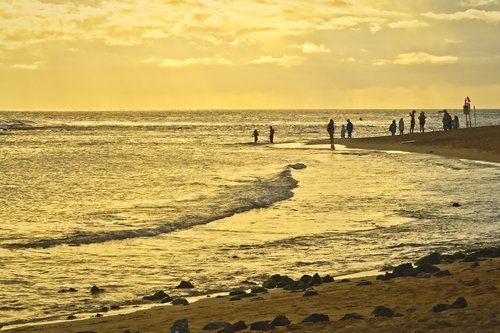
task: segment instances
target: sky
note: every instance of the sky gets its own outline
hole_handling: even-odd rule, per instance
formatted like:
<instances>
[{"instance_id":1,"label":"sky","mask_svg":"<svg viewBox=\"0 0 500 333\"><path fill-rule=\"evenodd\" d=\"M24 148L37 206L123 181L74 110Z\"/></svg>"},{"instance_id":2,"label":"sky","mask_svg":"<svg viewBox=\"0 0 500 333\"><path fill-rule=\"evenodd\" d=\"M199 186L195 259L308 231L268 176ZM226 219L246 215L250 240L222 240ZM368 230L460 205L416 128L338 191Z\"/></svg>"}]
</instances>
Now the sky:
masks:
<instances>
[{"instance_id":1,"label":"sky","mask_svg":"<svg viewBox=\"0 0 500 333\"><path fill-rule=\"evenodd\" d=\"M281 109L460 108L467 95L478 108L500 108L500 0L170 0L0 0L0 109L80 110L221 109Z\"/></svg>"}]
</instances>

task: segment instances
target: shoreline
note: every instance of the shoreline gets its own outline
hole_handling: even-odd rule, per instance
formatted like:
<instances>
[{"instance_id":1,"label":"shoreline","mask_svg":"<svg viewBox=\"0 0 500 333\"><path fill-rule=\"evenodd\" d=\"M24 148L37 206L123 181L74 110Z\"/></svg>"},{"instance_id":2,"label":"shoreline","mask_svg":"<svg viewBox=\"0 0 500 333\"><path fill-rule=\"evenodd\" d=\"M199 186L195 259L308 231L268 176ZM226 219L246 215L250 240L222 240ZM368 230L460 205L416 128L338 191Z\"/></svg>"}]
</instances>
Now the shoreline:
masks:
<instances>
[{"instance_id":1,"label":"shoreline","mask_svg":"<svg viewBox=\"0 0 500 333\"><path fill-rule=\"evenodd\" d=\"M367 138L358 138L341 140L337 140L336 143L344 145L348 148L370 149L381 150L395 150L408 152L433 154L446 157L459 158L484 161L496 163L500 163L500 126L489 126L463 129L448 131L441 131L431 132Z\"/></svg>"},{"instance_id":2,"label":"shoreline","mask_svg":"<svg viewBox=\"0 0 500 333\"><path fill-rule=\"evenodd\" d=\"M338 277L333 282L327 283L324 276L321 285L300 286L295 290L269 289L264 292L257 292L251 297L243 297L231 300L232 296L224 296L205 298L185 306L153 305L148 309L141 309L124 314L109 314L102 317L44 323L13 328L4 327L2 332L22 333L103 332L167 332L177 320L188 319L190 332L202 332L205 325L215 322L235 323L241 320L247 325L260 321L270 321L279 315L285 315L291 323L284 327L276 326L275 332L293 331L302 332L381 332L394 331L405 328L411 331L427 331L438 330L446 332L468 331L483 332L495 332L500 324L497 308L500 303L497 298L500 281L500 247L486 250L477 250L471 254L439 255L439 265L434 254L420 259L419 271L408 270L408 264L400 265L384 275L345 279ZM328 315L329 321L302 324L303 319L314 313ZM381 304L393 311L392 316L376 315L371 312ZM461 296L465 298L467 307L455 307L450 305ZM439 304L447 304L451 306L439 313L433 310ZM345 315L350 313L350 319L340 320ZM310 292L311 296L305 297L303 292Z\"/></svg>"}]
</instances>

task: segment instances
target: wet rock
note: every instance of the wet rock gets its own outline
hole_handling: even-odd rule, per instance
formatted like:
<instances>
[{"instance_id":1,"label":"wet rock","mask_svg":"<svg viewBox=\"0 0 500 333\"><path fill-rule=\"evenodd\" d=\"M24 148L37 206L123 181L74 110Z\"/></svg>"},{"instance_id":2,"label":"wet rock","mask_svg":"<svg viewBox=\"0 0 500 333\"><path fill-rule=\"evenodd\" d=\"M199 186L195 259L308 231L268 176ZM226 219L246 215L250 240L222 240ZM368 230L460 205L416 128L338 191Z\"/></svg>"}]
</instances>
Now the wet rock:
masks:
<instances>
[{"instance_id":1,"label":"wet rock","mask_svg":"<svg viewBox=\"0 0 500 333\"><path fill-rule=\"evenodd\" d=\"M468 306L468 304L465 298L463 297L458 297L455 301L455 302L451 304L451 307L456 308L464 308Z\"/></svg>"},{"instance_id":2,"label":"wet rock","mask_svg":"<svg viewBox=\"0 0 500 333\"><path fill-rule=\"evenodd\" d=\"M416 269L421 272L428 273L432 273L439 272L440 270L440 268L436 266L429 264L425 263L423 264L418 266Z\"/></svg>"},{"instance_id":3,"label":"wet rock","mask_svg":"<svg viewBox=\"0 0 500 333\"><path fill-rule=\"evenodd\" d=\"M101 312L108 312L109 310L109 308L105 306L103 307L98 311Z\"/></svg>"},{"instance_id":4,"label":"wet rock","mask_svg":"<svg viewBox=\"0 0 500 333\"><path fill-rule=\"evenodd\" d=\"M317 296L318 294L318 292L313 290L308 290L304 292L303 297Z\"/></svg>"},{"instance_id":5,"label":"wet rock","mask_svg":"<svg viewBox=\"0 0 500 333\"><path fill-rule=\"evenodd\" d=\"M251 289L251 293L257 294L258 293L264 293L268 291L266 288L260 287L256 287Z\"/></svg>"},{"instance_id":6,"label":"wet rock","mask_svg":"<svg viewBox=\"0 0 500 333\"><path fill-rule=\"evenodd\" d=\"M448 304L438 304L433 307L432 312L440 312L445 311L451 308L452 307Z\"/></svg>"},{"instance_id":7,"label":"wet rock","mask_svg":"<svg viewBox=\"0 0 500 333\"><path fill-rule=\"evenodd\" d=\"M77 318L75 315L70 315L65 318L68 320L73 320Z\"/></svg>"},{"instance_id":8,"label":"wet rock","mask_svg":"<svg viewBox=\"0 0 500 333\"><path fill-rule=\"evenodd\" d=\"M172 297L167 295L167 297L166 297L162 299L161 299L160 303L163 304L168 303L173 301L173 298Z\"/></svg>"},{"instance_id":9,"label":"wet rock","mask_svg":"<svg viewBox=\"0 0 500 333\"><path fill-rule=\"evenodd\" d=\"M370 285L374 284L370 281L359 281L361 282L357 283L357 286L362 286Z\"/></svg>"},{"instance_id":10,"label":"wet rock","mask_svg":"<svg viewBox=\"0 0 500 333\"><path fill-rule=\"evenodd\" d=\"M100 288L95 285L92 288L91 286L90 292L92 295L96 295L104 292L104 289Z\"/></svg>"},{"instance_id":11,"label":"wet rock","mask_svg":"<svg viewBox=\"0 0 500 333\"><path fill-rule=\"evenodd\" d=\"M178 289L188 289L195 288L195 287L191 282L187 281L181 281L177 287L175 288Z\"/></svg>"},{"instance_id":12,"label":"wet rock","mask_svg":"<svg viewBox=\"0 0 500 333\"><path fill-rule=\"evenodd\" d=\"M303 275L299 280L304 283L304 284L308 286L310 285L312 280L312 276L308 275Z\"/></svg>"},{"instance_id":13,"label":"wet rock","mask_svg":"<svg viewBox=\"0 0 500 333\"><path fill-rule=\"evenodd\" d=\"M322 280L319 274L317 273L315 273L312 278L310 282L310 285L313 286L317 286L322 284Z\"/></svg>"},{"instance_id":14,"label":"wet rock","mask_svg":"<svg viewBox=\"0 0 500 333\"><path fill-rule=\"evenodd\" d=\"M376 317L382 316L383 317L394 317L395 315L394 311L391 309L383 305L382 305L375 307L375 308L372 312L372 314Z\"/></svg>"},{"instance_id":15,"label":"wet rock","mask_svg":"<svg viewBox=\"0 0 500 333\"><path fill-rule=\"evenodd\" d=\"M183 319L175 322L168 332L169 333L189 333L188 321L187 319Z\"/></svg>"},{"instance_id":16,"label":"wet rock","mask_svg":"<svg viewBox=\"0 0 500 333\"><path fill-rule=\"evenodd\" d=\"M454 207L460 207L461 205L459 203L455 202L451 205Z\"/></svg>"},{"instance_id":17,"label":"wet rock","mask_svg":"<svg viewBox=\"0 0 500 333\"><path fill-rule=\"evenodd\" d=\"M250 330L255 331L266 331L273 330L275 326L271 325L270 321L259 321L250 324Z\"/></svg>"},{"instance_id":18,"label":"wet rock","mask_svg":"<svg viewBox=\"0 0 500 333\"><path fill-rule=\"evenodd\" d=\"M330 283L334 282L334 278L332 276L328 275L324 276L322 279L322 283Z\"/></svg>"},{"instance_id":19,"label":"wet rock","mask_svg":"<svg viewBox=\"0 0 500 333\"><path fill-rule=\"evenodd\" d=\"M500 257L500 246L496 247L491 247L480 249L478 249L472 252L471 255L473 255L477 257L487 258L491 258Z\"/></svg>"},{"instance_id":20,"label":"wet rock","mask_svg":"<svg viewBox=\"0 0 500 333\"><path fill-rule=\"evenodd\" d=\"M360 314L353 312L351 313L346 313L340 320L340 321L356 319L354 320L361 320L365 318Z\"/></svg>"},{"instance_id":21,"label":"wet rock","mask_svg":"<svg viewBox=\"0 0 500 333\"><path fill-rule=\"evenodd\" d=\"M184 298L177 298L172 301L172 305L187 305L190 303Z\"/></svg>"},{"instance_id":22,"label":"wet rock","mask_svg":"<svg viewBox=\"0 0 500 333\"><path fill-rule=\"evenodd\" d=\"M376 280L383 281L387 281L393 278L393 275L390 273L386 272L385 275L378 275L376 278Z\"/></svg>"},{"instance_id":23,"label":"wet rock","mask_svg":"<svg viewBox=\"0 0 500 333\"><path fill-rule=\"evenodd\" d=\"M214 330L223 329L227 327L231 327L232 326L230 323L226 322L213 322L206 324L203 328L203 330Z\"/></svg>"},{"instance_id":24,"label":"wet rock","mask_svg":"<svg viewBox=\"0 0 500 333\"><path fill-rule=\"evenodd\" d=\"M113 305L111 305L110 308L111 310L115 310L120 309L120 306L115 304Z\"/></svg>"},{"instance_id":25,"label":"wet rock","mask_svg":"<svg viewBox=\"0 0 500 333\"><path fill-rule=\"evenodd\" d=\"M74 288L70 287L72 288L66 289L62 289L57 292L59 293L63 293L74 292L78 292L78 290Z\"/></svg>"},{"instance_id":26,"label":"wet rock","mask_svg":"<svg viewBox=\"0 0 500 333\"><path fill-rule=\"evenodd\" d=\"M269 289L273 289L277 287L277 282L276 282L271 279L267 279L269 280L264 281L262 285L263 288Z\"/></svg>"},{"instance_id":27,"label":"wet rock","mask_svg":"<svg viewBox=\"0 0 500 333\"><path fill-rule=\"evenodd\" d=\"M167 294L162 290L161 290L156 292L152 295L144 296L143 298L144 300L155 301L163 300L165 298L171 297Z\"/></svg>"},{"instance_id":28,"label":"wet rock","mask_svg":"<svg viewBox=\"0 0 500 333\"><path fill-rule=\"evenodd\" d=\"M290 164L289 167L293 169L298 170L306 168L306 165L302 163L296 163L294 164Z\"/></svg>"},{"instance_id":29,"label":"wet rock","mask_svg":"<svg viewBox=\"0 0 500 333\"><path fill-rule=\"evenodd\" d=\"M411 263L404 263L406 264L397 265L399 266L395 267L392 273L393 277L412 277L416 276L419 272L419 271L415 269Z\"/></svg>"},{"instance_id":30,"label":"wet rock","mask_svg":"<svg viewBox=\"0 0 500 333\"><path fill-rule=\"evenodd\" d=\"M234 330L236 332L247 329L248 327L244 321L240 320L241 321L238 321L231 325Z\"/></svg>"},{"instance_id":31,"label":"wet rock","mask_svg":"<svg viewBox=\"0 0 500 333\"><path fill-rule=\"evenodd\" d=\"M242 290L233 290L229 292L229 296L235 296L242 295L246 294L246 291Z\"/></svg>"},{"instance_id":32,"label":"wet rock","mask_svg":"<svg viewBox=\"0 0 500 333\"><path fill-rule=\"evenodd\" d=\"M290 321L285 315L279 315L274 319L273 320L270 324L273 326L285 326L290 325L291 322Z\"/></svg>"},{"instance_id":33,"label":"wet rock","mask_svg":"<svg viewBox=\"0 0 500 333\"><path fill-rule=\"evenodd\" d=\"M312 314L304 319L303 321L302 319L302 323L306 323L310 322L313 323L318 322L322 322L329 321L329 316L324 314L318 314L314 313L316 314Z\"/></svg>"}]
</instances>

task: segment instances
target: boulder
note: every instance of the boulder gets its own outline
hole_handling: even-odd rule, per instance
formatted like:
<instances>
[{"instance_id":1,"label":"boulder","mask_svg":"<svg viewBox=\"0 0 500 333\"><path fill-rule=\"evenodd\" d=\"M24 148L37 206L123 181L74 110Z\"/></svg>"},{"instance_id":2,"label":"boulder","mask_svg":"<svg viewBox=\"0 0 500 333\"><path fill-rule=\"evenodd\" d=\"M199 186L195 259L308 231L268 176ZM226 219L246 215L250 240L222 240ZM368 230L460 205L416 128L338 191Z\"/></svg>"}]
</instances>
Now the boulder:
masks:
<instances>
[{"instance_id":1,"label":"boulder","mask_svg":"<svg viewBox=\"0 0 500 333\"><path fill-rule=\"evenodd\" d=\"M382 316L383 317L394 317L395 315L394 311L391 309L382 305L380 305L376 307L375 308L372 312L372 314L376 317Z\"/></svg>"},{"instance_id":2,"label":"boulder","mask_svg":"<svg viewBox=\"0 0 500 333\"><path fill-rule=\"evenodd\" d=\"M95 285L91 287L90 292L91 294L96 295L101 293L104 292L104 289L100 288Z\"/></svg>"},{"instance_id":3,"label":"boulder","mask_svg":"<svg viewBox=\"0 0 500 333\"><path fill-rule=\"evenodd\" d=\"M304 319L303 321L302 319L302 323L305 323L312 322L310 323L321 322L329 321L329 316L324 314L318 314L314 313L316 314L312 314Z\"/></svg>"},{"instance_id":4,"label":"boulder","mask_svg":"<svg viewBox=\"0 0 500 333\"><path fill-rule=\"evenodd\" d=\"M279 315L274 319L273 320L270 324L273 326L286 326L291 324L290 320L284 315Z\"/></svg>"},{"instance_id":5,"label":"boulder","mask_svg":"<svg viewBox=\"0 0 500 333\"><path fill-rule=\"evenodd\" d=\"M428 273L432 273L439 272L440 270L440 268L436 266L429 264L425 263L419 266L415 269L421 272Z\"/></svg>"},{"instance_id":6,"label":"boulder","mask_svg":"<svg viewBox=\"0 0 500 333\"><path fill-rule=\"evenodd\" d=\"M169 330L168 333L189 333L188 320L186 319L180 319L182 320L177 320Z\"/></svg>"},{"instance_id":7,"label":"boulder","mask_svg":"<svg viewBox=\"0 0 500 333\"><path fill-rule=\"evenodd\" d=\"M259 321L250 324L250 330L255 331L266 331L273 330L275 326L271 325L270 321Z\"/></svg>"},{"instance_id":8,"label":"boulder","mask_svg":"<svg viewBox=\"0 0 500 333\"><path fill-rule=\"evenodd\" d=\"M236 332L247 329L248 327L244 321L240 320L241 321L238 321L231 325L234 330Z\"/></svg>"},{"instance_id":9,"label":"boulder","mask_svg":"<svg viewBox=\"0 0 500 333\"><path fill-rule=\"evenodd\" d=\"M195 288L193 284L191 282L187 281L181 281L177 287L175 288L178 289L188 289Z\"/></svg>"},{"instance_id":10,"label":"boulder","mask_svg":"<svg viewBox=\"0 0 500 333\"><path fill-rule=\"evenodd\" d=\"M441 254L437 253L438 252L433 252L428 255L421 258L422 259L417 260L415 264L418 266L425 264L433 265L440 264L441 262Z\"/></svg>"},{"instance_id":11,"label":"boulder","mask_svg":"<svg viewBox=\"0 0 500 333\"><path fill-rule=\"evenodd\" d=\"M311 285L312 277L313 276L307 275L303 275L299 280L303 283L308 286Z\"/></svg>"},{"instance_id":12,"label":"boulder","mask_svg":"<svg viewBox=\"0 0 500 333\"><path fill-rule=\"evenodd\" d=\"M262 287L268 289L272 289L277 287L277 282L273 281L275 280L269 279L265 281L264 281L262 285Z\"/></svg>"},{"instance_id":13,"label":"boulder","mask_svg":"<svg viewBox=\"0 0 500 333\"><path fill-rule=\"evenodd\" d=\"M419 272L419 271L415 269L411 263L404 263L406 264L397 265L399 266L395 267L392 273L393 277L412 277L416 276Z\"/></svg>"},{"instance_id":14,"label":"boulder","mask_svg":"<svg viewBox=\"0 0 500 333\"><path fill-rule=\"evenodd\" d=\"M317 273L315 274L314 274L310 282L310 285L313 286L317 286L322 284L322 280L319 274Z\"/></svg>"},{"instance_id":15,"label":"boulder","mask_svg":"<svg viewBox=\"0 0 500 333\"><path fill-rule=\"evenodd\" d=\"M155 301L163 300L165 298L171 297L167 294L162 290L161 290L156 292L152 295L144 296L143 298L144 300Z\"/></svg>"},{"instance_id":16,"label":"boulder","mask_svg":"<svg viewBox=\"0 0 500 333\"><path fill-rule=\"evenodd\" d=\"M246 291L242 290L233 290L229 292L229 296L235 296L242 295L246 294Z\"/></svg>"},{"instance_id":17,"label":"boulder","mask_svg":"<svg viewBox=\"0 0 500 333\"><path fill-rule=\"evenodd\" d=\"M468 304L465 298L463 297L458 297L455 301L455 302L451 304L451 307L456 308L464 308L468 306Z\"/></svg>"},{"instance_id":18,"label":"boulder","mask_svg":"<svg viewBox=\"0 0 500 333\"><path fill-rule=\"evenodd\" d=\"M162 299L161 299L160 303L163 304L168 303L173 301L173 298L172 297L167 295L167 297L166 297Z\"/></svg>"},{"instance_id":19,"label":"boulder","mask_svg":"<svg viewBox=\"0 0 500 333\"><path fill-rule=\"evenodd\" d=\"M322 278L322 283L329 283L334 282L334 278L329 275L327 275Z\"/></svg>"},{"instance_id":20,"label":"boulder","mask_svg":"<svg viewBox=\"0 0 500 333\"><path fill-rule=\"evenodd\" d=\"M438 304L433 307L432 312L440 312L445 311L451 308L452 307L448 304Z\"/></svg>"},{"instance_id":21,"label":"boulder","mask_svg":"<svg viewBox=\"0 0 500 333\"><path fill-rule=\"evenodd\" d=\"M341 321L354 319L357 320L361 320L365 318L360 314L353 312L351 313L347 313L339 320Z\"/></svg>"},{"instance_id":22,"label":"boulder","mask_svg":"<svg viewBox=\"0 0 500 333\"><path fill-rule=\"evenodd\" d=\"M455 202L451 205L454 207L460 207L461 205L459 203Z\"/></svg>"},{"instance_id":23,"label":"boulder","mask_svg":"<svg viewBox=\"0 0 500 333\"><path fill-rule=\"evenodd\" d=\"M177 298L172 301L172 305L188 305L189 303L186 299L182 298Z\"/></svg>"},{"instance_id":24,"label":"boulder","mask_svg":"<svg viewBox=\"0 0 500 333\"><path fill-rule=\"evenodd\" d=\"M213 330L224 329L224 328L232 326L230 323L226 322L213 322L206 324L203 328L203 330Z\"/></svg>"},{"instance_id":25,"label":"boulder","mask_svg":"<svg viewBox=\"0 0 500 333\"><path fill-rule=\"evenodd\" d=\"M256 287L251 289L251 293L255 293L253 294L260 293L264 293L268 291L266 288L262 287Z\"/></svg>"}]
</instances>

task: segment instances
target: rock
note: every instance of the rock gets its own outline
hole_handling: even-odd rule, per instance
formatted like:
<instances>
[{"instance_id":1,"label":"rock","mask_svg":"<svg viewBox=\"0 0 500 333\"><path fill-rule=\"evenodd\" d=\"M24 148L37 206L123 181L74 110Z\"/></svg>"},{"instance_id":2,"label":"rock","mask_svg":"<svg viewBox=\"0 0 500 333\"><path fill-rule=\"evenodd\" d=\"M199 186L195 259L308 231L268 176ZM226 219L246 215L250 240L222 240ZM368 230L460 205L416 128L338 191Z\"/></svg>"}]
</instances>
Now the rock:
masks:
<instances>
[{"instance_id":1,"label":"rock","mask_svg":"<svg viewBox=\"0 0 500 333\"><path fill-rule=\"evenodd\" d=\"M271 276L270 279L271 280L277 283L279 283L282 279L281 275L279 274L275 274Z\"/></svg>"},{"instance_id":2,"label":"rock","mask_svg":"<svg viewBox=\"0 0 500 333\"><path fill-rule=\"evenodd\" d=\"M433 307L432 312L440 312L445 311L451 308L452 307L448 304L438 304Z\"/></svg>"},{"instance_id":3,"label":"rock","mask_svg":"<svg viewBox=\"0 0 500 333\"><path fill-rule=\"evenodd\" d=\"M454 207L460 207L461 205L459 203L455 202L451 205Z\"/></svg>"},{"instance_id":4,"label":"rock","mask_svg":"<svg viewBox=\"0 0 500 333\"><path fill-rule=\"evenodd\" d=\"M109 310L109 308L105 306L103 307L98 311L101 312L108 312Z\"/></svg>"},{"instance_id":5,"label":"rock","mask_svg":"<svg viewBox=\"0 0 500 333\"><path fill-rule=\"evenodd\" d=\"M74 288L71 287L66 291L71 292L78 292L78 290Z\"/></svg>"},{"instance_id":6,"label":"rock","mask_svg":"<svg viewBox=\"0 0 500 333\"><path fill-rule=\"evenodd\" d=\"M317 296L318 294L319 293L313 290L308 290L304 292L303 297Z\"/></svg>"},{"instance_id":7,"label":"rock","mask_svg":"<svg viewBox=\"0 0 500 333\"><path fill-rule=\"evenodd\" d=\"M472 252L471 254L477 257L490 258L500 257L500 246L496 247L491 247L480 249L478 249Z\"/></svg>"},{"instance_id":8,"label":"rock","mask_svg":"<svg viewBox=\"0 0 500 333\"><path fill-rule=\"evenodd\" d=\"M271 279L269 279L264 282L263 281L262 287L268 289L272 289L277 287L277 282L276 282Z\"/></svg>"},{"instance_id":9,"label":"rock","mask_svg":"<svg viewBox=\"0 0 500 333\"><path fill-rule=\"evenodd\" d=\"M232 326L230 323L226 322L213 322L206 324L203 328L203 330L211 330L224 329L224 328Z\"/></svg>"},{"instance_id":10,"label":"rock","mask_svg":"<svg viewBox=\"0 0 500 333\"><path fill-rule=\"evenodd\" d=\"M310 323L321 322L329 321L329 316L324 314L318 314L314 313L316 314L312 314L301 321L303 322L302 323L312 322Z\"/></svg>"},{"instance_id":11,"label":"rock","mask_svg":"<svg viewBox=\"0 0 500 333\"><path fill-rule=\"evenodd\" d=\"M426 273L432 273L439 272L440 270L440 268L436 266L426 263L423 264L418 266L416 269L418 271Z\"/></svg>"},{"instance_id":12,"label":"rock","mask_svg":"<svg viewBox=\"0 0 500 333\"><path fill-rule=\"evenodd\" d=\"M376 278L376 280L385 281L387 281L393 278L394 276L390 273L386 272L385 275L378 275Z\"/></svg>"},{"instance_id":13,"label":"rock","mask_svg":"<svg viewBox=\"0 0 500 333\"><path fill-rule=\"evenodd\" d=\"M103 314L99 313L98 313L94 316L98 318L100 317L103 317Z\"/></svg>"},{"instance_id":14,"label":"rock","mask_svg":"<svg viewBox=\"0 0 500 333\"><path fill-rule=\"evenodd\" d=\"M463 297L458 297L455 301L455 302L451 304L451 307L456 308L464 308L468 306L468 304L465 298Z\"/></svg>"},{"instance_id":15,"label":"rock","mask_svg":"<svg viewBox=\"0 0 500 333\"><path fill-rule=\"evenodd\" d=\"M177 298L172 301L172 305L188 305L189 303L186 299L182 298Z\"/></svg>"},{"instance_id":16,"label":"rock","mask_svg":"<svg viewBox=\"0 0 500 333\"><path fill-rule=\"evenodd\" d=\"M312 277L313 276L307 275L303 275L299 280L306 285L309 286L311 285Z\"/></svg>"},{"instance_id":17,"label":"rock","mask_svg":"<svg viewBox=\"0 0 500 333\"><path fill-rule=\"evenodd\" d=\"M181 320L177 320L167 333L189 333L188 321L187 319L183 319Z\"/></svg>"},{"instance_id":18,"label":"rock","mask_svg":"<svg viewBox=\"0 0 500 333\"><path fill-rule=\"evenodd\" d=\"M243 298L256 297L257 295L253 293L247 293L237 296L238 297Z\"/></svg>"},{"instance_id":19,"label":"rock","mask_svg":"<svg viewBox=\"0 0 500 333\"><path fill-rule=\"evenodd\" d=\"M334 278L329 275L327 275L322 278L322 283L329 283L334 282Z\"/></svg>"},{"instance_id":20,"label":"rock","mask_svg":"<svg viewBox=\"0 0 500 333\"><path fill-rule=\"evenodd\" d=\"M347 313L339 320L341 321L346 320L350 320L352 319L361 320L365 318L361 315L357 313L353 312L354 313Z\"/></svg>"},{"instance_id":21,"label":"rock","mask_svg":"<svg viewBox=\"0 0 500 333\"><path fill-rule=\"evenodd\" d=\"M193 284L191 282L187 281L181 281L177 287L175 288L178 289L188 289L195 288Z\"/></svg>"},{"instance_id":22,"label":"rock","mask_svg":"<svg viewBox=\"0 0 500 333\"><path fill-rule=\"evenodd\" d=\"M294 164L290 164L289 167L293 169L298 170L306 168L306 165L302 163L296 163Z\"/></svg>"},{"instance_id":23,"label":"rock","mask_svg":"<svg viewBox=\"0 0 500 333\"><path fill-rule=\"evenodd\" d=\"M65 318L68 320L73 320L77 318L75 315L70 315Z\"/></svg>"},{"instance_id":24,"label":"rock","mask_svg":"<svg viewBox=\"0 0 500 333\"><path fill-rule=\"evenodd\" d=\"M248 327L244 321L241 320L237 322L233 324L232 323L232 328L233 328L235 332L237 332L245 329L248 328Z\"/></svg>"},{"instance_id":25,"label":"rock","mask_svg":"<svg viewBox=\"0 0 500 333\"><path fill-rule=\"evenodd\" d=\"M317 286L322 284L322 280L319 274L317 273L315 274L314 274L310 282L310 285L313 286Z\"/></svg>"},{"instance_id":26,"label":"rock","mask_svg":"<svg viewBox=\"0 0 500 333\"><path fill-rule=\"evenodd\" d=\"M162 290L161 290L159 291L158 291L152 295L146 296L143 297L144 300L155 301L163 300L165 298L171 297L167 294Z\"/></svg>"},{"instance_id":27,"label":"rock","mask_svg":"<svg viewBox=\"0 0 500 333\"><path fill-rule=\"evenodd\" d=\"M168 303L173 301L173 298L172 297L167 295L167 297L166 297L162 299L161 299L160 303L163 304Z\"/></svg>"},{"instance_id":28,"label":"rock","mask_svg":"<svg viewBox=\"0 0 500 333\"><path fill-rule=\"evenodd\" d=\"M244 284L253 285L257 285L257 283L252 281L246 280L245 280L240 283Z\"/></svg>"},{"instance_id":29,"label":"rock","mask_svg":"<svg viewBox=\"0 0 500 333\"><path fill-rule=\"evenodd\" d=\"M448 269L447 269L443 271L439 271L434 274L434 276L439 277L448 276L452 275L451 274Z\"/></svg>"},{"instance_id":30,"label":"rock","mask_svg":"<svg viewBox=\"0 0 500 333\"><path fill-rule=\"evenodd\" d=\"M275 326L271 325L270 321L259 321L250 324L250 330L255 331L266 331L273 330Z\"/></svg>"},{"instance_id":31,"label":"rock","mask_svg":"<svg viewBox=\"0 0 500 333\"><path fill-rule=\"evenodd\" d=\"M384 306L385 305L381 305L376 307L375 308L372 312L372 314L376 317L382 316L385 317L394 317L395 315L394 311L393 310L389 308Z\"/></svg>"},{"instance_id":32,"label":"rock","mask_svg":"<svg viewBox=\"0 0 500 333\"><path fill-rule=\"evenodd\" d=\"M415 269L411 263L404 263L406 264L397 265L399 266L395 267L392 273L393 277L412 277L416 276L419 272Z\"/></svg>"},{"instance_id":33,"label":"rock","mask_svg":"<svg viewBox=\"0 0 500 333\"><path fill-rule=\"evenodd\" d=\"M357 283L357 286L362 286L370 285L374 284L370 281L359 281L361 282Z\"/></svg>"},{"instance_id":34,"label":"rock","mask_svg":"<svg viewBox=\"0 0 500 333\"><path fill-rule=\"evenodd\" d=\"M251 289L251 293L255 293L253 294L260 293L264 293L268 291L266 288L260 287L256 287Z\"/></svg>"},{"instance_id":35,"label":"rock","mask_svg":"<svg viewBox=\"0 0 500 333\"><path fill-rule=\"evenodd\" d=\"M100 288L95 285L92 288L91 286L90 292L91 294L96 295L101 293L104 292L104 289Z\"/></svg>"},{"instance_id":36,"label":"rock","mask_svg":"<svg viewBox=\"0 0 500 333\"><path fill-rule=\"evenodd\" d=\"M246 294L246 291L240 290L233 290L229 292L229 296L235 296L242 295Z\"/></svg>"},{"instance_id":37,"label":"rock","mask_svg":"<svg viewBox=\"0 0 500 333\"><path fill-rule=\"evenodd\" d=\"M286 326L291 324L290 320L284 315L278 315L270 324L273 326Z\"/></svg>"},{"instance_id":38,"label":"rock","mask_svg":"<svg viewBox=\"0 0 500 333\"><path fill-rule=\"evenodd\" d=\"M441 263L441 254L437 253L438 252L434 252L416 261L416 265L419 266L426 264L432 265L436 265Z\"/></svg>"},{"instance_id":39,"label":"rock","mask_svg":"<svg viewBox=\"0 0 500 333\"><path fill-rule=\"evenodd\" d=\"M115 304L111 305L110 308L111 310L115 310L120 309L120 306Z\"/></svg>"}]
</instances>

